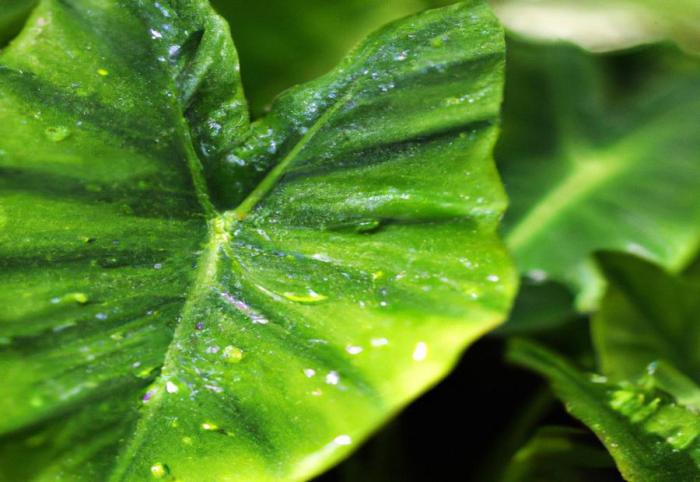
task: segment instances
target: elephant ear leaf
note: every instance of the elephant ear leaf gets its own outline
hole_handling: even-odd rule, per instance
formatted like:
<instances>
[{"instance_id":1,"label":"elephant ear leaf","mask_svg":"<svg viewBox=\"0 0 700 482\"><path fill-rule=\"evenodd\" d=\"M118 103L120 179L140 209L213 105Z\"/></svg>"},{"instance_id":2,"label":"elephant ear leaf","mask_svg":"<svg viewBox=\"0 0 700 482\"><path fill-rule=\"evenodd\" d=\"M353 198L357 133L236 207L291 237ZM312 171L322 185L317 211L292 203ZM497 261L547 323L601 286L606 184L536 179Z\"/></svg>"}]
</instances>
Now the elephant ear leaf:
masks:
<instances>
[{"instance_id":1,"label":"elephant ear leaf","mask_svg":"<svg viewBox=\"0 0 700 482\"><path fill-rule=\"evenodd\" d=\"M700 183L700 166L696 154L700 144L695 128L696 111L700 106L700 62L665 47L650 47L640 51L621 55L618 61L649 66L649 75L638 75L634 85L624 83L614 76L606 57L588 55L574 46L561 44L539 45L513 41L510 46L503 134L497 150L497 159L513 205L505 220L505 236L521 271L536 281L548 280L566 283L577 295L577 307L588 310L596 307L603 289L602 279L596 270L591 254L597 250L620 250L640 255L672 271L681 271L695 255L700 237L700 205L696 201Z\"/></svg>"},{"instance_id":2,"label":"elephant ear leaf","mask_svg":"<svg viewBox=\"0 0 700 482\"><path fill-rule=\"evenodd\" d=\"M237 57L225 23L202 1L46 0L34 12L26 28L0 57L0 367L6 389L0 399L0 478L16 481L307 480L345 455L382 422L444 375L469 343L504 319L516 286L514 270L496 233L506 200L492 161L503 79L504 46L501 28L483 1L429 11L390 25L366 39L331 73L279 96L268 116L250 124L238 76Z\"/></svg>"}]
</instances>

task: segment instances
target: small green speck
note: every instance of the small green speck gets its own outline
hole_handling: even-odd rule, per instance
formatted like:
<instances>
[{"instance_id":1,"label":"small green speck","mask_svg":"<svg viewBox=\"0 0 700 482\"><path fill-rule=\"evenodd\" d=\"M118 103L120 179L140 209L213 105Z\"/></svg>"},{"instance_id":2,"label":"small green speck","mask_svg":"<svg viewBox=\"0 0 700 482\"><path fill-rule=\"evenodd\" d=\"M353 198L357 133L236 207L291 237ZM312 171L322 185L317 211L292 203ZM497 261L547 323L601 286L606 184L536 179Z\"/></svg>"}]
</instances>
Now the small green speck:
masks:
<instances>
[{"instance_id":1,"label":"small green speck","mask_svg":"<svg viewBox=\"0 0 700 482\"><path fill-rule=\"evenodd\" d=\"M224 348L222 356L227 363L239 363L243 359L244 355L243 350L231 345L229 345Z\"/></svg>"},{"instance_id":2,"label":"small green speck","mask_svg":"<svg viewBox=\"0 0 700 482\"><path fill-rule=\"evenodd\" d=\"M109 75L109 71L103 68L99 68L97 71L97 73L101 76L105 76Z\"/></svg>"},{"instance_id":3,"label":"small green speck","mask_svg":"<svg viewBox=\"0 0 700 482\"><path fill-rule=\"evenodd\" d=\"M72 292L74 293L69 293L64 296L64 300L69 301L73 301L80 304L85 304L89 301L89 297L84 293L80 292Z\"/></svg>"},{"instance_id":4,"label":"small green speck","mask_svg":"<svg viewBox=\"0 0 700 482\"><path fill-rule=\"evenodd\" d=\"M442 46L444 42L442 37L440 36L436 37L434 37L430 42L432 47L440 47Z\"/></svg>"}]
</instances>

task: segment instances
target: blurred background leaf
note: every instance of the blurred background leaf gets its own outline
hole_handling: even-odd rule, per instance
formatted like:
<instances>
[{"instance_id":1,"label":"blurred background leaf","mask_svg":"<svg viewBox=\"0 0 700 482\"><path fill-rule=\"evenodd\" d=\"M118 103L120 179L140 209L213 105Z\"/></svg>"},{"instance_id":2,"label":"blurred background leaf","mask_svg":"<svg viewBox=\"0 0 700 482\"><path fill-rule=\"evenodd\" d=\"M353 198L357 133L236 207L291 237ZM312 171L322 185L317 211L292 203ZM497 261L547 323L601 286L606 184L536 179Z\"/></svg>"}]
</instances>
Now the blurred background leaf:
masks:
<instances>
[{"instance_id":1,"label":"blurred background leaf","mask_svg":"<svg viewBox=\"0 0 700 482\"><path fill-rule=\"evenodd\" d=\"M446 1L412 0L306 0L300 1L278 0L266 0L253 2L246 0L212 0L212 4L230 23L232 34L241 59L243 84L254 115L259 115L274 96L286 88L318 76L333 67L346 52L370 32L386 23L424 9L432 5L454 3Z\"/></svg>"},{"instance_id":2,"label":"blurred background leaf","mask_svg":"<svg viewBox=\"0 0 700 482\"><path fill-rule=\"evenodd\" d=\"M588 431L565 426L544 426L519 450L508 467L501 482L551 482L555 481L578 482L615 482L622 481L612 459L599 442Z\"/></svg>"},{"instance_id":3,"label":"blurred background leaf","mask_svg":"<svg viewBox=\"0 0 700 482\"><path fill-rule=\"evenodd\" d=\"M700 187L700 163L696 160L700 145L696 118L700 107L700 63L669 47L657 46L606 56L592 56L572 45L538 45L510 39L503 127L496 156L511 202L504 226L507 241L523 273L532 279L562 281L576 293L578 308L588 310L595 307L604 287L589 254L598 249L615 249L636 253L678 272L693 260L700 238L700 203L696 200Z\"/></svg>"},{"instance_id":4,"label":"blurred background leaf","mask_svg":"<svg viewBox=\"0 0 700 482\"><path fill-rule=\"evenodd\" d=\"M672 276L653 264L632 256L619 253L599 253L598 258L608 281L609 287L600 309L593 318L592 334L601 372L615 381L635 379L645 374L653 375L660 363L671 366L683 373L696 383L700 382L700 282L694 279Z\"/></svg>"}]
</instances>

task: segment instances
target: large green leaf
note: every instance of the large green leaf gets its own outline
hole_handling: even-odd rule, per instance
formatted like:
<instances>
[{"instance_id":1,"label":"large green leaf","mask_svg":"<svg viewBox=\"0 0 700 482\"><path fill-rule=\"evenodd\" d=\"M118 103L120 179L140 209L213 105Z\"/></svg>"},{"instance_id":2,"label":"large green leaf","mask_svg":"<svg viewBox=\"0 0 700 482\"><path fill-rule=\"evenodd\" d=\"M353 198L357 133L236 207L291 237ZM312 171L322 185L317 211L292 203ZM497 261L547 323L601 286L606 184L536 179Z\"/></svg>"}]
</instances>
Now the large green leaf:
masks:
<instances>
[{"instance_id":1,"label":"large green leaf","mask_svg":"<svg viewBox=\"0 0 700 482\"><path fill-rule=\"evenodd\" d=\"M587 425L601 440L611 454L625 479L634 482L671 482L700 480L700 418L694 408L680 403L669 393L656 387L650 378L635 382L610 383L600 375L586 376L557 355L538 345L517 339L511 345L508 356L512 361L536 371L549 380L555 393L565 404L568 411Z\"/></svg>"},{"instance_id":2,"label":"large green leaf","mask_svg":"<svg viewBox=\"0 0 700 482\"><path fill-rule=\"evenodd\" d=\"M613 380L625 380L634 379L646 372L654 374L662 382L670 377L675 380L682 376L689 378L688 383L700 383L700 283L696 280L672 276L653 264L628 255L606 253L599 256L609 287L599 312L594 316L592 326L593 339L602 371ZM671 374L680 371L676 376Z\"/></svg>"},{"instance_id":3,"label":"large green leaf","mask_svg":"<svg viewBox=\"0 0 700 482\"><path fill-rule=\"evenodd\" d=\"M700 166L697 155L700 145L696 121L700 103L700 64L661 47L611 58L595 58L567 45L536 46L514 41L510 45L503 137L497 151L497 157L512 204L506 219L506 239L515 256L521 270L537 281L548 279L565 282L578 293L578 307L589 308L595 304L602 286L589 254L598 249L624 250L640 254L672 270L679 270L693 258L700 241L700 204L696 198L700 188ZM615 68L625 71L625 82L615 75Z\"/></svg>"},{"instance_id":4,"label":"large green leaf","mask_svg":"<svg viewBox=\"0 0 700 482\"><path fill-rule=\"evenodd\" d=\"M499 17L508 28L525 36L545 40L568 40L594 51L605 51L626 48L663 39L672 39L691 51L700 52L700 3L695 0L677 0L670 2L663 0L491 0Z\"/></svg>"},{"instance_id":5,"label":"large green leaf","mask_svg":"<svg viewBox=\"0 0 700 482\"><path fill-rule=\"evenodd\" d=\"M0 370L6 390L0 398L0 480L66 481L213 480L299 480L308 478L348 453L375 427L443 375L468 343L503 320L515 288L515 274L495 231L506 201L490 156L496 136L503 75L502 28L482 1L426 12L387 27L360 44L332 73L280 96L269 116L250 126L237 75L236 54L225 26L204 1L45 0L34 13L25 31L0 58Z\"/></svg>"}]
</instances>

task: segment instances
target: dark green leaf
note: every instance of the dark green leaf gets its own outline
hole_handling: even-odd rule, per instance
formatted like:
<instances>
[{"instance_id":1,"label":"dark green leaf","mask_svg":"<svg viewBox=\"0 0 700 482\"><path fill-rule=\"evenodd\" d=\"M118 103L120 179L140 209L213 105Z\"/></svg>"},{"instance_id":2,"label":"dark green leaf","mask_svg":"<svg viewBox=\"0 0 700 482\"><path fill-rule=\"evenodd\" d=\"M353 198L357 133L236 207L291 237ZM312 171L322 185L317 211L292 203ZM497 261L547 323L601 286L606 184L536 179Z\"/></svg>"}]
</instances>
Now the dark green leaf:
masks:
<instances>
[{"instance_id":1,"label":"dark green leaf","mask_svg":"<svg viewBox=\"0 0 700 482\"><path fill-rule=\"evenodd\" d=\"M550 281L534 283L526 278L522 283L507 322L496 330L496 334L505 336L518 335L526 335L548 331L561 327L576 318L576 313L573 307L574 301L572 293L562 284Z\"/></svg>"},{"instance_id":2,"label":"dark green leaf","mask_svg":"<svg viewBox=\"0 0 700 482\"><path fill-rule=\"evenodd\" d=\"M615 460L618 467L625 479L634 482L663 482L694 481L700 479L700 418L696 412L680 404L671 396L646 381L639 383L624 382L617 384L610 383L600 375L585 376L561 357L533 343L517 340L512 343L509 352L509 358L514 362L535 371L549 380L555 393L564 403L569 412L588 426L599 437Z\"/></svg>"},{"instance_id":3,"label":"dark green leaf","mask_svg":"<svg viewBox=\"0 0 700 482\"><path fill-rule=\"evenodd\" d=\"M679 370L696 383L700 383L700 327L698 316L700 312L700 282L670 275L655 265L632 256L612 253L599 254L600 265L608 281L609 287L599 312L593 317L592 328L593 339L603 373L616 381L635 379L647 372L656 372L659 377L669 375L669 370Z\"/></svg>"},{"instance_id":4,"label":"dark green leaf","mask_svg":"<svg viewBox=\"0 0 700 482\"><path fill-rule=\"evenodd\" d=\"M2 0L0 7L0 48L20 30L23 22L33 7L37 2L37 0Z\"/></svg>"},{"instance_id":5,"label":"dark green leaf","mask_svg":"<svg viewBox=\"0 0 700 482\"><path fill-rule=\"evenodd\" d=\"M359 46L332 73L280 96L269 116L250 126L237 75L236 55L225 25L203 1L47 0L35 11L25 31L0 57L0 367L7 389L0 398L0 480L64 481L217 480L299 480L311 477L348 453L384 420L445 374L467 344L503 320L516 286L514 271L495 231L506 201L490 156L496 138L503 72L503 41L501 27L482 1L427 12L384 28Z\"/></svg>"},{"instance_id":6,"label":"dark green leaf","mask_svg":"<svg viewBox=\"0 0 700 482\"><path fill-rule=\"evenodd\" d=\"M497 156L512 203L506 221L507 244L514 252L521 271L538 280L549 279L565 282L578 293L578 306L585 309L595 306L603 285L594 269L589 253L598 249L616 249L640 254L672 270L681 270L695 255L700 237L700 204L696 201L700 186L700 165L697 161L700 139L697 133L697 113L700 108L700 65L696 62L659 48L612 58L599 58L588 56L574 47L565 45L535 46L513 41L510 46L504 129ZM635 77L634 63L641 63L648 74ZM625 70L627 83L614 75L616 66Z\"/></svg>"},{"instance_id":7,"label":"dark green leaf","mask_svg":"<svg viewBox=\"0 0 700 482\"><path fill-rule=\"evenodd\" d=\"M332 2L325 0L277 0L262 2L252 2L245 0L213 0L212 4L229 23L244 67L242 74L246 92L254 113L260 113L273 97L286 88L313 78L333 67L343 55L366 35L385 23L426 8L429 3L425 0L395 0L391 2L376 0L336 0Z\"/></svg>"},{"instance_id":8,"label":"dark green leaf","mask_svg":"<svg viewBox=\"0 0 700 482\"><path fill-rule=\"evenodd\" d=\"M509 465L502 482L551 482L555 481L578 482L613 482L621 480L615 468L613 460L588 432L567 427L545 426L537 431L530 441L518 451Z\"/></svg>"}]
</instances>

